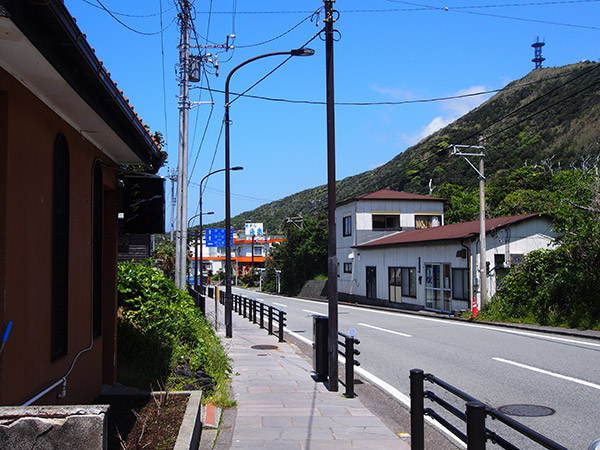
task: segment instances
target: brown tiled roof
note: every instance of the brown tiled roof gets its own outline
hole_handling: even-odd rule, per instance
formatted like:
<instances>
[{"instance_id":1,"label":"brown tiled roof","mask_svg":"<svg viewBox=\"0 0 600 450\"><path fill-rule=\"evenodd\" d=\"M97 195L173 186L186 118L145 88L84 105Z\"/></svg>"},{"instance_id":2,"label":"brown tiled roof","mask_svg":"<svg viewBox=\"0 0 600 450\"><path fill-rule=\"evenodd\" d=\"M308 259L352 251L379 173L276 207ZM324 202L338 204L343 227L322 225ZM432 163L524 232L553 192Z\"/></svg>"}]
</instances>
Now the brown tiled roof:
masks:
<instances>
[{"instance_id":1,"label":"brown tiled roof","mask_svg":"<svg viewBox=\"0 0 600 450\"><path fill-rule=\"evenodd\" d=\"M401 191L395 191L386 189L382 189L374 192L357 196L335 203L339 206L355 201L362 200L408 200L431 201L446 201L446 199L416 194L409 193Z\"/></svg>"},{"instance_id":2,"label":"brown tiled roof","mask_svg":"<svg viewBox=\"0 0 600 450\"><path fill-rule=\"evenodd\" d=\"M466 239L475 236L479 234L479 221L468 222L429 228L399 232L395 234L363 244L355 246L355 248L369 248L385 246L401 245L425 242ZM534 214L529 214L498 218L486 219L485 224L486 232L501 228L536 217L541 216L536 213Z\"/></svg>"}]
</instances>

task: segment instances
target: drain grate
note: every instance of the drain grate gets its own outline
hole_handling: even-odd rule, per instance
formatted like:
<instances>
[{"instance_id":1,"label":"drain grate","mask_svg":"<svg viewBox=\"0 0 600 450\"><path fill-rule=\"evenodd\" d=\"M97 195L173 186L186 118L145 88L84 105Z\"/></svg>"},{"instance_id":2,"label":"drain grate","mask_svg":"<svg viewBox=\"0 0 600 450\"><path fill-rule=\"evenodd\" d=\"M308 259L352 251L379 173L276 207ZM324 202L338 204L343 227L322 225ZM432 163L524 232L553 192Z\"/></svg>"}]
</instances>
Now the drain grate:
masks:
<instances>
[{"instance_id":1,"label":"drain grate","mask_svg":"<svg viewBox=\"0 0 600 450\"><path fill-rule=\"evenodd\" d=\"M554 414L555 410L551 408L545 406L526 404L515 404L511 405L507 405L497 408L498 411L504 414L512 416L525 417L536 417L549 416Z\"/></svg>"},{"instance_id":2,"label":"drain grate","mask_svg":"<svg viewBox=\"0 0 600 450\"><path fill-rule=\"evenodd\" d=\"M275 345L268 345L264 344L266 345L257 345L251 346L252 349L261 350L275 350L279 348Z\"/></svg>"}]
</instances>

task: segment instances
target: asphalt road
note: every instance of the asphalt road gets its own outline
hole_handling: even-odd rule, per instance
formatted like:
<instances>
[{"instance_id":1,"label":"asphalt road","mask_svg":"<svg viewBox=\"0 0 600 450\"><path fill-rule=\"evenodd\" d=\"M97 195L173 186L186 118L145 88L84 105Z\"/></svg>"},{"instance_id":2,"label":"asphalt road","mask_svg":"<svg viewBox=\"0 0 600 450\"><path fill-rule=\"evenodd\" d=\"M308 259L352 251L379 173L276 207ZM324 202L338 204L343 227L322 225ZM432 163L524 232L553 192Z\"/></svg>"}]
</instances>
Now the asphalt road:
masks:
<instances>
[{"instance_id":1,"label":"asphalt road","mask_svg":"<svg viewBox=\"0 0 600 450\"><path fill-rule=\"evenodd\" d=\"M387 384L400 392L406 403L409 393L409 370L418 368L430 373L496 409L509 405L526 405L516 410L526 415L511 417L568 449L587 449L589 444L600 437L600 340L567 337L549 334L455 321L420 315L391 312L353 306L339 305L339 331L346 332L352 328L356 329L359 341L361 370L376 383ZM284 309L287 313L287 331L301 339L313 341L313 315L327 315L327 304L322 302L269 295L235 288L235 292ZM495 421L488 421L487 425L522 449L544 448L523 438ZM450 399L444 392L428 383L425 387ZM487 448L501 448L489 443ZM465 405L455 404L463 411Z\"/></svg>"}]
</instances>

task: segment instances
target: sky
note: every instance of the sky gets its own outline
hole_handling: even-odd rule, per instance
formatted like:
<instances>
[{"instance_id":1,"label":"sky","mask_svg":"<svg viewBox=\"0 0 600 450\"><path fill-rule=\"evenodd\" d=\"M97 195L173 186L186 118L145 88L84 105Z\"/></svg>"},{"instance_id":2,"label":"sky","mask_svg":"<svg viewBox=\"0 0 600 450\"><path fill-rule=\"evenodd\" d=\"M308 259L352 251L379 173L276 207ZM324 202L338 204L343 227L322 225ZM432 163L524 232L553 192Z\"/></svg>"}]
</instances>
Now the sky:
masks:
<instances>
[{"instance_id":1,"label":"sky","mask_svg":"<svg viewBox=\"0 0 600 450\"><path fill-rule=\"evenodd\" d=\"M600 0L540 1L500 1L480 2L457 0L418 3L393 0L337 0L333 5L340 15L335 24L334 67L336 170L337 180L376 168L414 144L486 101L492 94L436 100L498 89L534 70L532 43L539 39L543 46L544 67L562 66L586 60L600 61ZM231 211L233 216L300 191L327 184L327 146L325 44L318 32L323 29L323 0L286 1L258 0L192 0L193 26L191 54L207 56L200 82L191 83L190 100L195 103L189 114L188 199L188 219L198 213L200 182L208 173L224 168L224 85L228 73L239 64L255 56L307 46L316 50L312 57L273 56L255 61L236 71L230 82L231 99L249 88L282 63L286 62L247 93L230 104L231 166L244 166L244 170L231 173ZM114 80L152 132L160 131L166 139L167 163L159 173L166 177L178 167L179 113L178 107L179 11L177 0L65 0L65 4ZM205 179L202 211L215 213L202 219L205 224L224 220L224 172L220 172ZM167 232L171 229L172 182L167 179Z\"/></svg>"}]
</instances>

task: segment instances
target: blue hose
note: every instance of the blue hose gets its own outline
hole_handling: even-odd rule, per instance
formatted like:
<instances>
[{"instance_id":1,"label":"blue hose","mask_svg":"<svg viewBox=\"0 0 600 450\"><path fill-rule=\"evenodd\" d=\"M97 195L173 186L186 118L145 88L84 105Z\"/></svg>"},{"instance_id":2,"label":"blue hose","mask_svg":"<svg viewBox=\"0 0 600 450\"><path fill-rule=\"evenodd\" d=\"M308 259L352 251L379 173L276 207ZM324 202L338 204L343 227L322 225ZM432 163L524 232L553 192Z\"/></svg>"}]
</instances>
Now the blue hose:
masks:
<instances>
[{"instance_id":1,"label":"blue hose","mask_svg":"<svg viewBox=\"0 0 600 450\"><path fill-rule=\"evenodd\" d=\"M4 333L1 343L4 344L7 340L11 330L13 322L11 321L9 321Z\"/></svg>"}]
</instances>

